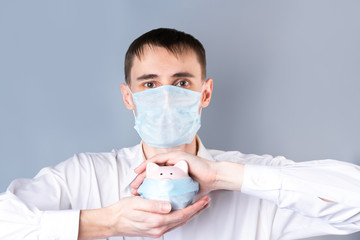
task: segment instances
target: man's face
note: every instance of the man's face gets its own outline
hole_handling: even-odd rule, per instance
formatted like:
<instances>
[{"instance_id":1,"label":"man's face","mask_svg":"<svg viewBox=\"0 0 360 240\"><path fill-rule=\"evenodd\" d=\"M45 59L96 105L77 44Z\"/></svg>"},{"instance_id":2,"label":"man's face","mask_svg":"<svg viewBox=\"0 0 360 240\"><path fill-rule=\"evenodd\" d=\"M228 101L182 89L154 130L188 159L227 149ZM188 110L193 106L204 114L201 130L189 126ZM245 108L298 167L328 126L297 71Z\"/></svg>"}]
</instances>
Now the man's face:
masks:
<instances>
[{"instance_id":1,"label":"man's face","mask_svg":"<svg viewBox=\"0 0 360 240\"><path fill-rule=\"evenodd\" d=\"M171 85L184 88L191 90L200 92L205 82L202 78L202 73L200 64L194 51L190 50L180 54L176 55L173 54L164 48L153 46L152 47L146 46L140 58L136 57L134 58L132 67L130 73L130 83L129 87L133 93L166 85ZM201 105L200 107L206 107L210 101L212 89L212 79L209 79L205 84ZM129 110L133 110L137 108L134 105L130 94L125 84L122 84L121 88L125 105Z\"/></svg>"}]
</instances>

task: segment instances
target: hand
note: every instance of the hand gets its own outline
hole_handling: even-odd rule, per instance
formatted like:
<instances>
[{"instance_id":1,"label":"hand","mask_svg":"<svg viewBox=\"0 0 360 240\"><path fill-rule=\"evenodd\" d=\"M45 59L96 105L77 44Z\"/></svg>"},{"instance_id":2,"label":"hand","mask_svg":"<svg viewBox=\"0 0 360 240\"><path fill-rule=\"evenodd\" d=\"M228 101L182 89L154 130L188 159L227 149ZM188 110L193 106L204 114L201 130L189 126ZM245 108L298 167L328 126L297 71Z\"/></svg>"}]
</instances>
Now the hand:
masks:
<instances>
[{"instance_id":1,"label":"hand","mask_svg":"<svg viewBox=\"0 0 360 240\"><path fill-rule=\"evenodd\" d=\"M140 197L137 196L133 197L127 197L108 207L94 210L82 210L80 216L79 239L86 239L105 238L113 236L140 236L145 237L158 238L167 232L172 230L185 224L197 215L209 207L210 198L206 196L186 208L170 212L171 210L171 204L167 202L157 201L144 199Z\"/></svg>"},{"instance_id":2,"label":"hand","mask_svg":"<svg viewBox=\"0 0 360 240\"><path fill-rule=\"evenodd\" d=\"M169 153L159 154L145 161L136 168L135 171L138 175L135 179L131 184L131 186L133 189L133 195L138 195L137 190L143 181L146 176L146 171L145 173L147 163L152 162L159 164L173 165L182 160L184 160L188 163L189 167L189 173L192 178L200 184L200 189L198 195L202 196L216 189L215 185L216 181L217 173L215 165L216 163L182 151L174 151Z\"/></svg>"},{"instance_id":3,"label":"hand","mask_svg":"<svg viewBox=\"0 0 360 240\"><path fill-rule=\"evenodd\" d=\"M244 164L235 163L226 161L219 162L215 162L181 151L175 151L167 153L159 154L143 162L134 170L138 175L130 185L133 189L132 194L137 196L137 190L146 176L146 172L145 172L147 163L152 162L159 164L173 165L181 160L185 160L189 166L189 173L192 178L200 184L200 189L198 195L202 196L212 191L222 189L229 190L240 191L242 185L244 173Z\"/></svg>"}]
</instances>

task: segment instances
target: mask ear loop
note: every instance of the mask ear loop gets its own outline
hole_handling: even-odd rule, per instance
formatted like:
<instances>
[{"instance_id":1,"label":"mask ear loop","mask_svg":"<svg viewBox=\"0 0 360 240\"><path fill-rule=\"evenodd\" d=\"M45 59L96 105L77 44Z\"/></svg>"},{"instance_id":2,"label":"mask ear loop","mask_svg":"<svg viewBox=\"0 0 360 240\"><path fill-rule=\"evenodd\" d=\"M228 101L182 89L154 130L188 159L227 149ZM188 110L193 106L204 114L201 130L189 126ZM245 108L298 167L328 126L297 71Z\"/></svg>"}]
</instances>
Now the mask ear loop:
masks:
<instances>
[{"instance_id":1,"label":"mask ear loop","mask_svg":"<svg viewBox=\"0 0 360 240\"><path fill-rule=\"evenodd\" d=\"M136 106L134 102L134 99L133 94L131 90L127 84L126 85L126 86L128 89L132 97L133 103L135 106ZM136 117L135 110L132 110L133 114L133 115L136 121Z\"/></svg>"}]
</instances>

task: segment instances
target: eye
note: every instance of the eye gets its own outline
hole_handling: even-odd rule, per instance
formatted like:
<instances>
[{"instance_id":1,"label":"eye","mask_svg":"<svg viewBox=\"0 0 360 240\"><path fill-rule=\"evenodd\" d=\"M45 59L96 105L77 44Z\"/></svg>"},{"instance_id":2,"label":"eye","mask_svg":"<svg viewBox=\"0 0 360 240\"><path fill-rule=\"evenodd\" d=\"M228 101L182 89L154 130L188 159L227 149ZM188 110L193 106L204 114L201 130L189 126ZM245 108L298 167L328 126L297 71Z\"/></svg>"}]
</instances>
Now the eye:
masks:
<instances>
[{"instance_id":1,"label":"eye","mask_svg":"<svg viewBox=\"0 0 360 240\"><path fill-rule=\"evenodd\" d=\"M170 173L170 175L173 175L173 173Z\"/></svg>"},{"instance_id":2,"label":"eye","mask_svg":"<svg viewBox=\"0 0 360 240\"><path fill-rule=\"evenodd\" d=\"M152 88L156 87L155 83L153 82L147 82L143 85L147 88Z\"/></svg>"},{"instance_id":3,"label":"eye","mask_svg":"<svg viewBox=\"0 0 360 240\"><path fill-rule=\"evenodd\" d=\"M187 87L189 84L189 82L185 80L179 80L181 81L177 82L175 86L180 87Z\"/></svg>"},{"instance_id":4,"label":"eye","mask_svg":"<svg viewBox=\"0 0 360 240\"><path fill-rule=\"evenodd\" d=\"M163 175L163 173L160 173L160 175Z\"/></svg>"}]
</instances>

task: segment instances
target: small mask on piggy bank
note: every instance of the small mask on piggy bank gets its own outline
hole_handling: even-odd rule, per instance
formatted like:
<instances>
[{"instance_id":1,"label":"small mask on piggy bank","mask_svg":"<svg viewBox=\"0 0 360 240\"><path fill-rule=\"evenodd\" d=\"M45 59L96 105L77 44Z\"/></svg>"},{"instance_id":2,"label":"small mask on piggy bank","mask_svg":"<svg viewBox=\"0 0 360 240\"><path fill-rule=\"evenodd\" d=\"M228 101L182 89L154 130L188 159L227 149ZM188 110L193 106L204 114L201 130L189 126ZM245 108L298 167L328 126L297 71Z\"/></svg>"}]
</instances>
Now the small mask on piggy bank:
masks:
<instances>
[{"instance_id":1,"label":"small mask on piggy bank","mask_svg":"<svg viewBox=\"0 0 360 240\"><path fill-rule=\"evenodd\" d=\"M159 166L154 163L148 163L146 169L146 177L141 185L138 190L138 192L142 197L146 199L166 201L170 202L172 206L172 210L182 209L191 204L193 198L199 190L199 184L191 179L188 174L188 166L186 161L180 161L173 166Z\"/></svg>"}]
</instances>

